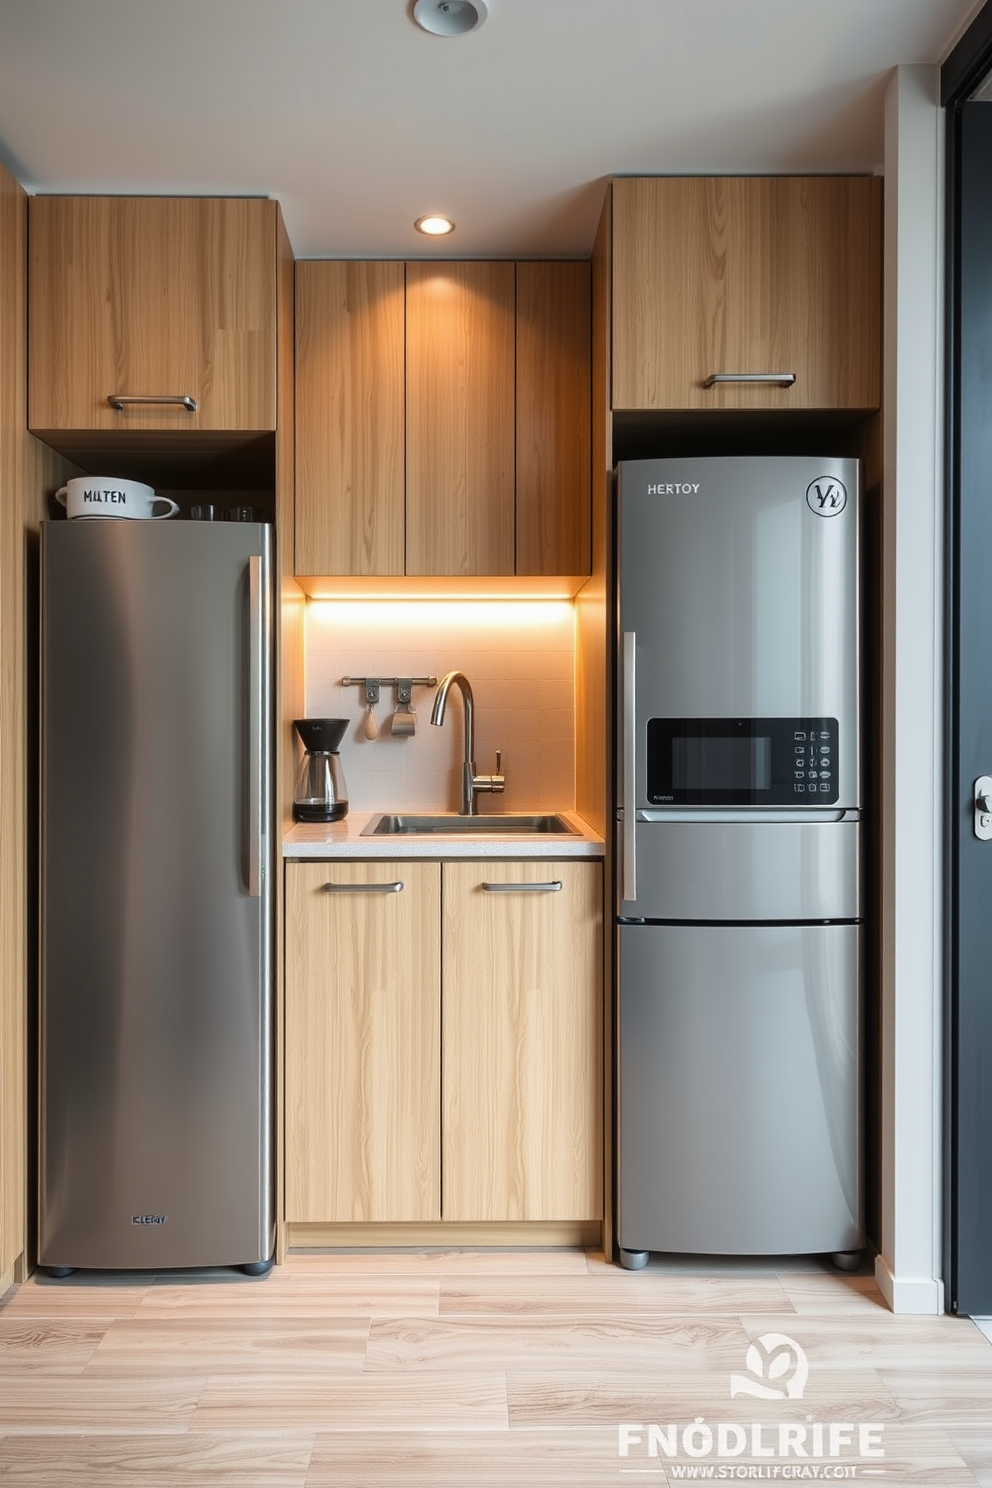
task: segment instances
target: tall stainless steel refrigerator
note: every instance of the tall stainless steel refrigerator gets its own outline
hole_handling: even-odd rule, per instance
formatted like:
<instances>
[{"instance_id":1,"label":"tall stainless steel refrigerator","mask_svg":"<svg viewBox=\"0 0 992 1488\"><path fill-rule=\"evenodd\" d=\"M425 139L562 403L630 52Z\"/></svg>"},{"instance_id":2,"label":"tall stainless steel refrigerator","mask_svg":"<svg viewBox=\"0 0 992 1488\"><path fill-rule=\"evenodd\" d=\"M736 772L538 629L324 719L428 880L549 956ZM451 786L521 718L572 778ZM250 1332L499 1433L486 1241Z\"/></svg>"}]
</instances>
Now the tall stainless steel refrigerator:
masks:
<instances>
[{"instance_id":1,"label":"tall stainless steel refrigerator","mask_svg":"<svg viewBox=\"0 0 992 1488\"><path fill-rule=\"evenodd\" d=\"M617 737L618 1235L622 1263L636 1269L652 1251L733 1254L832 1253L853 1263L864 1242L861 1145L862 808L858 465L847 459L751 458L630 461L617 469L618 733Z\"/></svg>"},{"instance_id":2,"label":"tall stainless steel refrigerator","mask_svg":"<svg viewBox=\"0 0 992 1488\"><path fill-rule=\"evenodd\" d=\"M39 1263L57 1274L76 1268L167 1268L235 1265L262 1273L274 1254L272 1043L273 993L272 534L265 524L99 519L47 522L42 529L42 972L40 1010L40 1160Z\"/></svg>"}]
</instances>

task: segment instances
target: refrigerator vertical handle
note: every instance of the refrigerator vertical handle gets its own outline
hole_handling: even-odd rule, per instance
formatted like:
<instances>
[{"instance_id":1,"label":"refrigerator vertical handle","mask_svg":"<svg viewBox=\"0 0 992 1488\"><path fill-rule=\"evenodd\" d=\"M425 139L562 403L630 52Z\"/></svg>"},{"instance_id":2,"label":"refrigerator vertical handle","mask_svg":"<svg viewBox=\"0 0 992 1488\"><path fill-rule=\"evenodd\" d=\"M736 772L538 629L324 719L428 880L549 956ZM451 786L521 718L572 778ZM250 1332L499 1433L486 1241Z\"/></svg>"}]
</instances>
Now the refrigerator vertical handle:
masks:
<instances>
[{"instance_id":1,"label":"refrigerator vertical handle","mask_svg":"<svg viewBox=\"0 0 992 1488\"><path fill-rule=\"evenodd\" d=\"M249 559L248 576L249 598L249 677L248 698L249 720L248 807L248 892L250 897L261 897L262 855L262 753L265 722L263 715L263 674L262 557L253 554Z\"/></svg>"},{"instance_id":2,"label":"refrigerator vertical handle","mask_svg":"<svg viewBox=\"0 0 992 1488\"><path fill-rule=\"evenodd\" d=\"M635 778L636 774L635 675L636 635L634 631L624 631L622 638L622 727L621 749L622 795L621 799L622 815L621 894L623 901L631 902L636 899Z\"/></svg>"}]
</instances>

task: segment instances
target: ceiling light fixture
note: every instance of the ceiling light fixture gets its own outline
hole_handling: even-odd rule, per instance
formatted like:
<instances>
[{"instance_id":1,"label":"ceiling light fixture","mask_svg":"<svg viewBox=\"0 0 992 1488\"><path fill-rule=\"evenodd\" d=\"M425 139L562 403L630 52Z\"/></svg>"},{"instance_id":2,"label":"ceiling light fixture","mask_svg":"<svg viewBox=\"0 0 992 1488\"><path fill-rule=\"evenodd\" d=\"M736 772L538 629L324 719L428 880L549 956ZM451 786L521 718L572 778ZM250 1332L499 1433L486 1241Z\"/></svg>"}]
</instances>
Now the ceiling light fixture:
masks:
<instances>
[{"instance_id":1,"label":"ceiling light fixture","mask_svg":"<svg viewBox=\"0 0 992 1488\"><path fill-rule=\"evenodd\" d=\"M459 36L467 34L479 28L487 18L488 6L485 0L416 0L413 9L413 19L424 30L439 36Z\"/></svg>"},{"instance_id":2,"label":"ceiling light fixture","mask_svg":"<svg viewBox=\"0 0 992 1488\"><path fill-rule=\"evenodd\" d=\"M414 224L416 230L426 235L435 236L441 236L449 234L454 231L455 225L451 219L437 214L431 214L417 218Z\"/></svg>"}]
</instances>

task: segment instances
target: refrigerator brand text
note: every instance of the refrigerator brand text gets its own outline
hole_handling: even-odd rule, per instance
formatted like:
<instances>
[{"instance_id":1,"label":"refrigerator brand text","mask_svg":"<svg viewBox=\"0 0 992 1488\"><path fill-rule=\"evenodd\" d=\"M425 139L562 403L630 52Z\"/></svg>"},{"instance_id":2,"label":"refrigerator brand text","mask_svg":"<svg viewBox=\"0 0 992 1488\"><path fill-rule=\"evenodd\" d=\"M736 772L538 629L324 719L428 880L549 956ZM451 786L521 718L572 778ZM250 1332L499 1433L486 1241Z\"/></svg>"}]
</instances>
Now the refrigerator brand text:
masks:
<instances>
[{"instance_id":1,"label":"refrigerator brand text","mask_svg":"<svg viewBox=\"0 0 992 1488\"><path fill-rule=\"evenodd\" d=\"M697 494L700 488L700 483L660 483L647 485L647 495L654 495Z\"/></svg>"},{"instance_id":2,"label":"refrigerator brand text","mask_svg":"<svg viewBox=\"0 0 992 1488\"><path fill-rule=\"evenodd\" d=\"M161 1214L147 1214L143 1215L132 1215L131 1220L132 1225L144 1226L149 1225L164 1225L167 1221L167 1215Z\"/></svg>"}]
</instances>

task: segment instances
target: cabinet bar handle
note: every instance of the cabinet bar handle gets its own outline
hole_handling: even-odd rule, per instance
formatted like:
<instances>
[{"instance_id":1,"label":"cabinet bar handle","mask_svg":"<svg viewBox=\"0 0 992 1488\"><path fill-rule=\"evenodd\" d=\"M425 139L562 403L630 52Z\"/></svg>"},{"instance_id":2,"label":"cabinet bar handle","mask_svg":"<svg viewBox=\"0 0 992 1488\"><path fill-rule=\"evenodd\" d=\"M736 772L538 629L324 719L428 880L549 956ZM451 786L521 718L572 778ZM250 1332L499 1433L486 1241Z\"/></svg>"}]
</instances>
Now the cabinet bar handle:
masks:
<instances>
[{"instance_id":1,"label":"cabinet bar handle","mask_svg":"<svg viewBox=\"0 0 992 1488\"><path fill-rule=\"evenodd\" d=\"M396 881L384 883L363 883L359 882L347 883L339 883L327 882L322 887L322 891L330 893L398 893L404 890L404 881Z\"/></svg>"},{"instance_id":2,"label":"cabinet bar handle","mask_svg":"<svg viewBox=\"0 0 992 1488\"><path fill-rule=\"evenodd\" d=\"M772 384L784 387L792 386L796 381L796 374L791 372L740 372L738 373L719 373L708 376L703 383L703 387L707 389L719 384Z\"/></svg>"},{"instance_id":3,"label":"cabinet bar handle","mask_svg":"<svg viewBox=\"0 0 992 1488\"><path fill-rule=\"evenodd\" d=\"M108 404L116 411L124 411L125 407L131 405L152 404L157 405L164 404L181 406L191 413L198 412L198 401L190 395L136 395L114 394L107 397Z\"/></svg>"},{"instance_id":4,"label":"cabinet bar handle","mask_svg":"<svg viewBox=\"0 0 992 1488\"><path fill-rule=\"evenodd\" d=\"M481 886L484 892L493 893L525 892L546 893L562 891L563 883L559 879L545 882L483 882Z\"/></svg>"}]
</instances>

